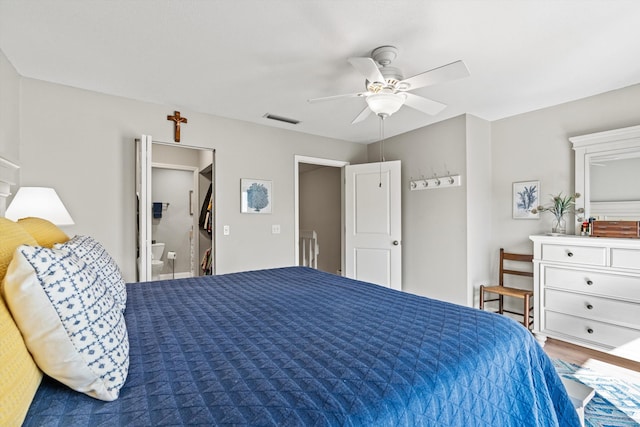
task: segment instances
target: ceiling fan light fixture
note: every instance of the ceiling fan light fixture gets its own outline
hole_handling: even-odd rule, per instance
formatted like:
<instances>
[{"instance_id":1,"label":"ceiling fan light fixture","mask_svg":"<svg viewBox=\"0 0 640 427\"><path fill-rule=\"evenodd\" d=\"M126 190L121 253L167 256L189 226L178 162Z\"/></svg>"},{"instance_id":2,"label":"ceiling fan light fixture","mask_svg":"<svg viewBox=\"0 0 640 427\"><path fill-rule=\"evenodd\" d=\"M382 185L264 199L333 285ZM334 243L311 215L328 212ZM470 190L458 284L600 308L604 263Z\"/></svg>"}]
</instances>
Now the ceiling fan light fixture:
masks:
<instances>
[{"instance_id":1,"label":"ceiling fan light fixture","mask_svg":"<svg viewBox=\"0 0 640 427\"><path fill-rule=\"evenodd\" d=\"M372 94L365 99L369 107L376 115L380 116L387 117L398 111L405 102L405 98L402 94L392 93L382 93Z\"/></svg>"}]
</instances>

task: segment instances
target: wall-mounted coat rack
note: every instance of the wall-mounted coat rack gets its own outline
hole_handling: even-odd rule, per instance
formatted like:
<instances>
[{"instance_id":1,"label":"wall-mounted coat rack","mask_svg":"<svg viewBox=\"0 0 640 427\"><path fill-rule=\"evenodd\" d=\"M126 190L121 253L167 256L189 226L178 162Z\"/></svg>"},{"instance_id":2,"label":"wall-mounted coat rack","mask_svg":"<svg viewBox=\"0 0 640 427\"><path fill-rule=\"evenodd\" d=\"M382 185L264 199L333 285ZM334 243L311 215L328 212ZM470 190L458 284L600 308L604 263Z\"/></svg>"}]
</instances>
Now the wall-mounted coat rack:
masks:
<instances>
[{"instance_id":1,"label":"wall-mounted coat rack","mask_svg":"<svg viewBox=\"0 0 640 427\"><path fill-rule=\"evenodd\" d=\"M457 175L435 176L431 178L423 178L415 180L410 181L410 191L419 190L432 189L449 187L460 186L461 184L461 179L459 174Z\"/></svg>"}]
</instances>

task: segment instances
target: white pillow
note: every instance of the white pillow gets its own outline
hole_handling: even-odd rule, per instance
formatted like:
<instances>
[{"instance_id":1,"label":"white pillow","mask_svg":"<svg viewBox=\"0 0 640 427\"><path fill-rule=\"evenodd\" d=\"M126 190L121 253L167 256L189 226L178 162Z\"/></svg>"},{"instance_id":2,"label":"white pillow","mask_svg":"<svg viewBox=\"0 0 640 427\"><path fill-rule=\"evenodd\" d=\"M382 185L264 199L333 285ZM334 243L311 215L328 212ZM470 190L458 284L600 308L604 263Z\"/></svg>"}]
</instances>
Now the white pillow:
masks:
<instances>
[{"instance_id":1,"label":"white pillow","mask_svg":"<svg viewBox=\"0 0 640 427\"><path fill-rule=\"evenodd\" d=\"M78 235L63 244L56 244L54 248L65 249L72 252L96 270L97 275L110 291L124 313L127 298L125 282L120 269L109 253L105 250L101 244L91 237Z\"/></svg>"},{"instance_id":2,"label":"white pillow","mask_svg":"<svg viewBox=\"0 0 640 427\"><path fill-rule=\"evenodd\" d=\"M99 399L109 401L116 400L127 376L129 363L129 342L123 314L113 297L94 271L85 262L69 251L22 245L16 249L3 283L5 300L32 356L42 371L73 389Z\"/></svg>"}]
</instances>

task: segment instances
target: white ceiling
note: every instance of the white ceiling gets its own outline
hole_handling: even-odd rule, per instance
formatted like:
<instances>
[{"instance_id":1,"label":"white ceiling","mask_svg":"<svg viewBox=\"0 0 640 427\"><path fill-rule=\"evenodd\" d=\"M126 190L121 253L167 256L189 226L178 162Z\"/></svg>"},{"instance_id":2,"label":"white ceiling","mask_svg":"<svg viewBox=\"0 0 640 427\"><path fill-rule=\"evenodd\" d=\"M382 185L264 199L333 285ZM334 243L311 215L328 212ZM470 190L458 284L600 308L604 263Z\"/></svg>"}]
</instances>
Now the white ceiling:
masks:
<instances>
[{"instance_id":1,"label":"white ceiling","mask_svg":"<svg viewBox=\"0 0 640 427\"><path fill-rule=\"evenodd\" d=\"M368 56L375 47L392 44L399 48L399 55L393 65L402 68L406 77L461 59L466 63L472 76L412 92L449 105L440 115L429 117L406 106L385 121L385 136L392 136L467 112L490 121L640 83L640 0L627 0L209 0L0 0L0 48L22 76L170 106L167 111L186 109L350 141L371 142L379 138L379 125L375 116L355 125L349 124L365 106L364 98L350 98L311 104L306 99L362 91L365 79L346 61L351 56ZM265 112L302 121L295 126L263 119Z\"/></svg>"}]
</instances>

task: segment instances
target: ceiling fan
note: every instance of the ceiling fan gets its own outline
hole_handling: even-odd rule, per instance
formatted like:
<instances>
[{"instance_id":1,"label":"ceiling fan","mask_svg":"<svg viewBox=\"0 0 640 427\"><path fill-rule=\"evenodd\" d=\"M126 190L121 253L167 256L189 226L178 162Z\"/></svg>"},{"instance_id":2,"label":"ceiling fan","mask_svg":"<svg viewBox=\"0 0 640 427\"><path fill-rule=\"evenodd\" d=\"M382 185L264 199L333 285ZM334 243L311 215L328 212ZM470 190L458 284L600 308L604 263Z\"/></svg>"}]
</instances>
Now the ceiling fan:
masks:
<instances>
[{"instance_id":1,"label":"ceiling fan","mask_svg":"<svg viewBox=\"0 0 640 427\"><path fill-rule=\"evenodd\" d=\"M352 57L347 60L366 78L365 85L366 91L362 92L311 99L307 102L329 101L342 98L357 97L364 97L368 105L351 123L355 124L366 119L372 112L384 119L396 112L405 104L410 107L429 115L437 114L446 108L445 104L413 94L408 91L465 77L469 76L469 72L464 62L459 60L424 72L405 79L400 69L390 66L391 62L397 57L398 49L393 46L382 46L373 50L370 57Z\"/></svg>"}]
</instances>

